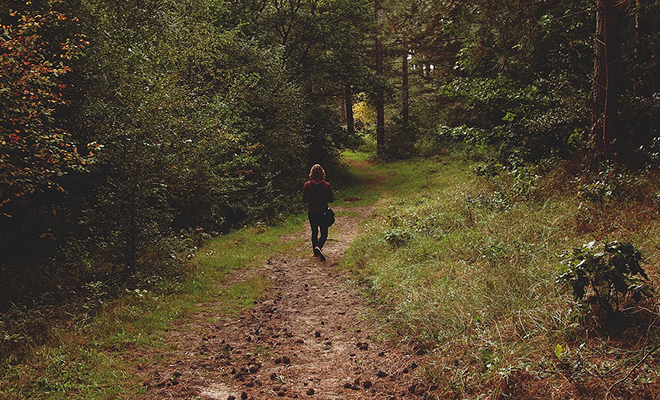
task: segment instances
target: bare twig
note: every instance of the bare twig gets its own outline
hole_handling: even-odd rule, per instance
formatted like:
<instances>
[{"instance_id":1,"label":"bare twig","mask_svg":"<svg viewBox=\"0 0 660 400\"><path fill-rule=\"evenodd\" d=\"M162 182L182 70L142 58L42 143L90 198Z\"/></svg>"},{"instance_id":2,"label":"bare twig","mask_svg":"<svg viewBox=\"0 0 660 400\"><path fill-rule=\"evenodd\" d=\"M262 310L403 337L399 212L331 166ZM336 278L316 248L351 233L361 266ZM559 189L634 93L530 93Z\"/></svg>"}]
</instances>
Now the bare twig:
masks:
<instances>
[{"instance_id":1,"label":"bare twig","mask_svg":"<svg viewBox=\"0 0 660 400\"><path fill-rule=\"evenodd\" d=\"M635 369L636 369L652 354L657 350L660 349L660 345L657 345L650 351L633 367L631 369L624 377L613 384L609 387L606 394L604 400L608 400L610 394L613 388L628 379Z\"/></svg>"}]
</instances>

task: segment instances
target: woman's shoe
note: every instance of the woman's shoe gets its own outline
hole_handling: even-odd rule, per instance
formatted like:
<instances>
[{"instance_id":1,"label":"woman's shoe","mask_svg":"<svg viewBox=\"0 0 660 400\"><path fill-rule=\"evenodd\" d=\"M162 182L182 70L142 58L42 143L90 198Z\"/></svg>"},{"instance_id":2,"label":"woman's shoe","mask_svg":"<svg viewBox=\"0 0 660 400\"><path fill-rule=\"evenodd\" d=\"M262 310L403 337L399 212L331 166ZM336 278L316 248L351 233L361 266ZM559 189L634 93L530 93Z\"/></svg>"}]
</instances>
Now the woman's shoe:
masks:
<instances>
[{"instance_id":1,"label":"woman's shoe","mask_svg":"<svg viewBox=\"0 0 660 400\"><path fill-rule=\"evenodd\" d=\"M318 255L317 255L321 261L325 261L326 259L320 248L318 246L314 248L315 253L318 253Z\"/></svg>"}]
</instances>

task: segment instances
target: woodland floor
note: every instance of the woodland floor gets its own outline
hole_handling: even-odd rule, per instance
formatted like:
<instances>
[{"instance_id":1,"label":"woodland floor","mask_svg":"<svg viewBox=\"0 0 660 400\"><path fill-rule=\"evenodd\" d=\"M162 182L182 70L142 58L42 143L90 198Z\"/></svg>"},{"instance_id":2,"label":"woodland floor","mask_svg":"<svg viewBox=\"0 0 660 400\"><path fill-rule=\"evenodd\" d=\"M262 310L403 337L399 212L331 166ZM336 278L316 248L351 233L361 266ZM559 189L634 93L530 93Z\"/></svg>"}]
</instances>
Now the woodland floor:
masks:
<instances>
[{"instance_id":1,"label":"woodland floor","mask_svg":"<svg viewBox=\"0 0 660 400\"><path fill-rule=\"evenodd\" d=\"M307 225L297 233L285 236L279 240L300 242L299 248L287 255L275 255L259 268L237 271L225 285L231 286L256 274L269 278L271 286L255 306L237 317L229 317L211 312L199 312L181 321L167 333L166 341L175 348L149 354L138 352L132 354L146 390L145 399L259 399L282 398L346 399L425 399L425 391L416 377L418 360L412 350L382 339L375 316L350 279L349 273L338 269L338 263L365 220L373 213L373 207L335 207L339 215L323 251L328 259L324 262L313 257L309 244ZM208 310L216 308L209 303Z\"/></svg>"}]
</instances>

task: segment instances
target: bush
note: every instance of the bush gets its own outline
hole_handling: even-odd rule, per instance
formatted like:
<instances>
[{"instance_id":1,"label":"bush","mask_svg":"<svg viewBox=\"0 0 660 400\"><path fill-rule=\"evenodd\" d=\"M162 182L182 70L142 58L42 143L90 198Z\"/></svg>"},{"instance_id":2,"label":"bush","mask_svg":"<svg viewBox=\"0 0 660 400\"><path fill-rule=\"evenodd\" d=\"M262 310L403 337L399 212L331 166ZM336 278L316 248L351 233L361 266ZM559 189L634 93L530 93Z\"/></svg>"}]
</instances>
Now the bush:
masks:
<instances>
[{"instance_id":1,"label":"bush","mask_svg":"<svg viewBox=\"0 0 660 400\"><path fill-rule=\"evenodd\" d=\"M641 265L642 255L632 244L615 241L597 245L594 241L572 250L567 259L563 262L566 267L566 271L557 277L557 281L569 284L576 300L581 301L586 298L593 298L602 309L609 316L620 313L620 306L625 300L630 299L638 302L653 295L653 289L649 282L649 278Z\"/></svg>"},{"instance_id":2,"label":"bush","mask_svg":"<svg viewBox=\"0 0 660 400\"><path fill-rule=\"evenodd\" d=\"M478 176L483 176L491 182L499 193L510 203L512 204L520 200L527 200L533 197L536 192L540 176L536 172L536 168L512 157L508 159L508 165L504 165L500 163L493 161L477 164L471 167L471 172Z\"/></svg>"}]
</instances>

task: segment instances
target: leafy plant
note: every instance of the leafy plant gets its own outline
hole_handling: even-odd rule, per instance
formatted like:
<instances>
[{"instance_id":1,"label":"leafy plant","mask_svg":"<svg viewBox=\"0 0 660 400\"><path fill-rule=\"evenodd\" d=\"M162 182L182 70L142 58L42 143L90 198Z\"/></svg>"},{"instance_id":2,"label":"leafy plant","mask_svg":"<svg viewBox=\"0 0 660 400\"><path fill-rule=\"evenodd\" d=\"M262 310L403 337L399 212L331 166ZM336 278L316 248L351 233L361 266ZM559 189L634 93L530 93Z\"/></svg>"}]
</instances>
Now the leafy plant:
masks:
<instances>
[{"instance_id":1,"label":"leafy plant","mask_svg":"<svg viewBox=\"0 0 660 400\"><path fill-rule=\"evenodd\" d=\"M653 295L653 289L649 282L649 278L641 265L642 261L642 254L631 244L615 241L597 245L594 241L573 250L564 262L567 267L566 271L557 277L557 281L569 284L572 289L575 299L581 301L587 297L593 297L604 311L609 315L620 312L619 305L628 297L638 302Z\"/></svg>"},{"instance_id":2,"label":"leafy plant","mask_svg":"<svg viewBox=\"0 0 660 400\"><path fill-rule=\"evenodd\" d=\"M471 168L471 172L478 176L482 176L490 181L497 189L495 193L499 193L498 197L504 198L510 207L516 201L530 198L535 192L537 188L539 177L535 172L535 168L524 163L514 158L510 158L507 166L498 162L492 161L475 165Z\"/></svg>"},{"instance_id":3,"label":"leafy plant","mask_svg":"<svg viewBox=\"0 0 660 400\"><path fill-rule=\"evenodd\" d=\"M581 183L579 190L580 197L595 204L604 205L624 199L629 187L633 184L629 174L623 174L613 165L608 163L604 165L597 175L589 182Z\"/></svg>"},{"instance_id":4,"label":"leafy plant","mask_svg":"<svg viewBox=\"0 0 660 400\"><path fill-rule=\"evenodd\" d=\"M660 212L660 192L658 192L653 195L653 203L656 209Z\"/></svg>"},{"instance_id":5,"label":"leafy plant","mask_svg":"<svg viewBox=\"0 0 660 400\"><path fill-rule=\"evenodd\" d=\"M81 154L69 132L56 120L56 110L68 104L63 94L67 86L62 77L72 71L71 63L83 46L84 41L81 35L72 35L57 43L51 31L57 29L69 17L49 7L40 12L32 11L20 12L16 11L2 12L3 29L0 35L0 208L5 216L10 213L2 208L12 201L20 200L38 190L62 189L56 179L74 169L83 170L87 161Z\"/></svg>"},{"instance_id":6,"label":"leafy plant","mask_svg":"<svg viewBox=\"0 0 660 400\"><path fill-rule=\"evenodd\" d=\"M385 231L384 234L385 241L389 244L395 247L401 247L405 245L410 239L410 235L408 231L404 228L398 227L394 227Z\"/></svg>"}]
</instances>

